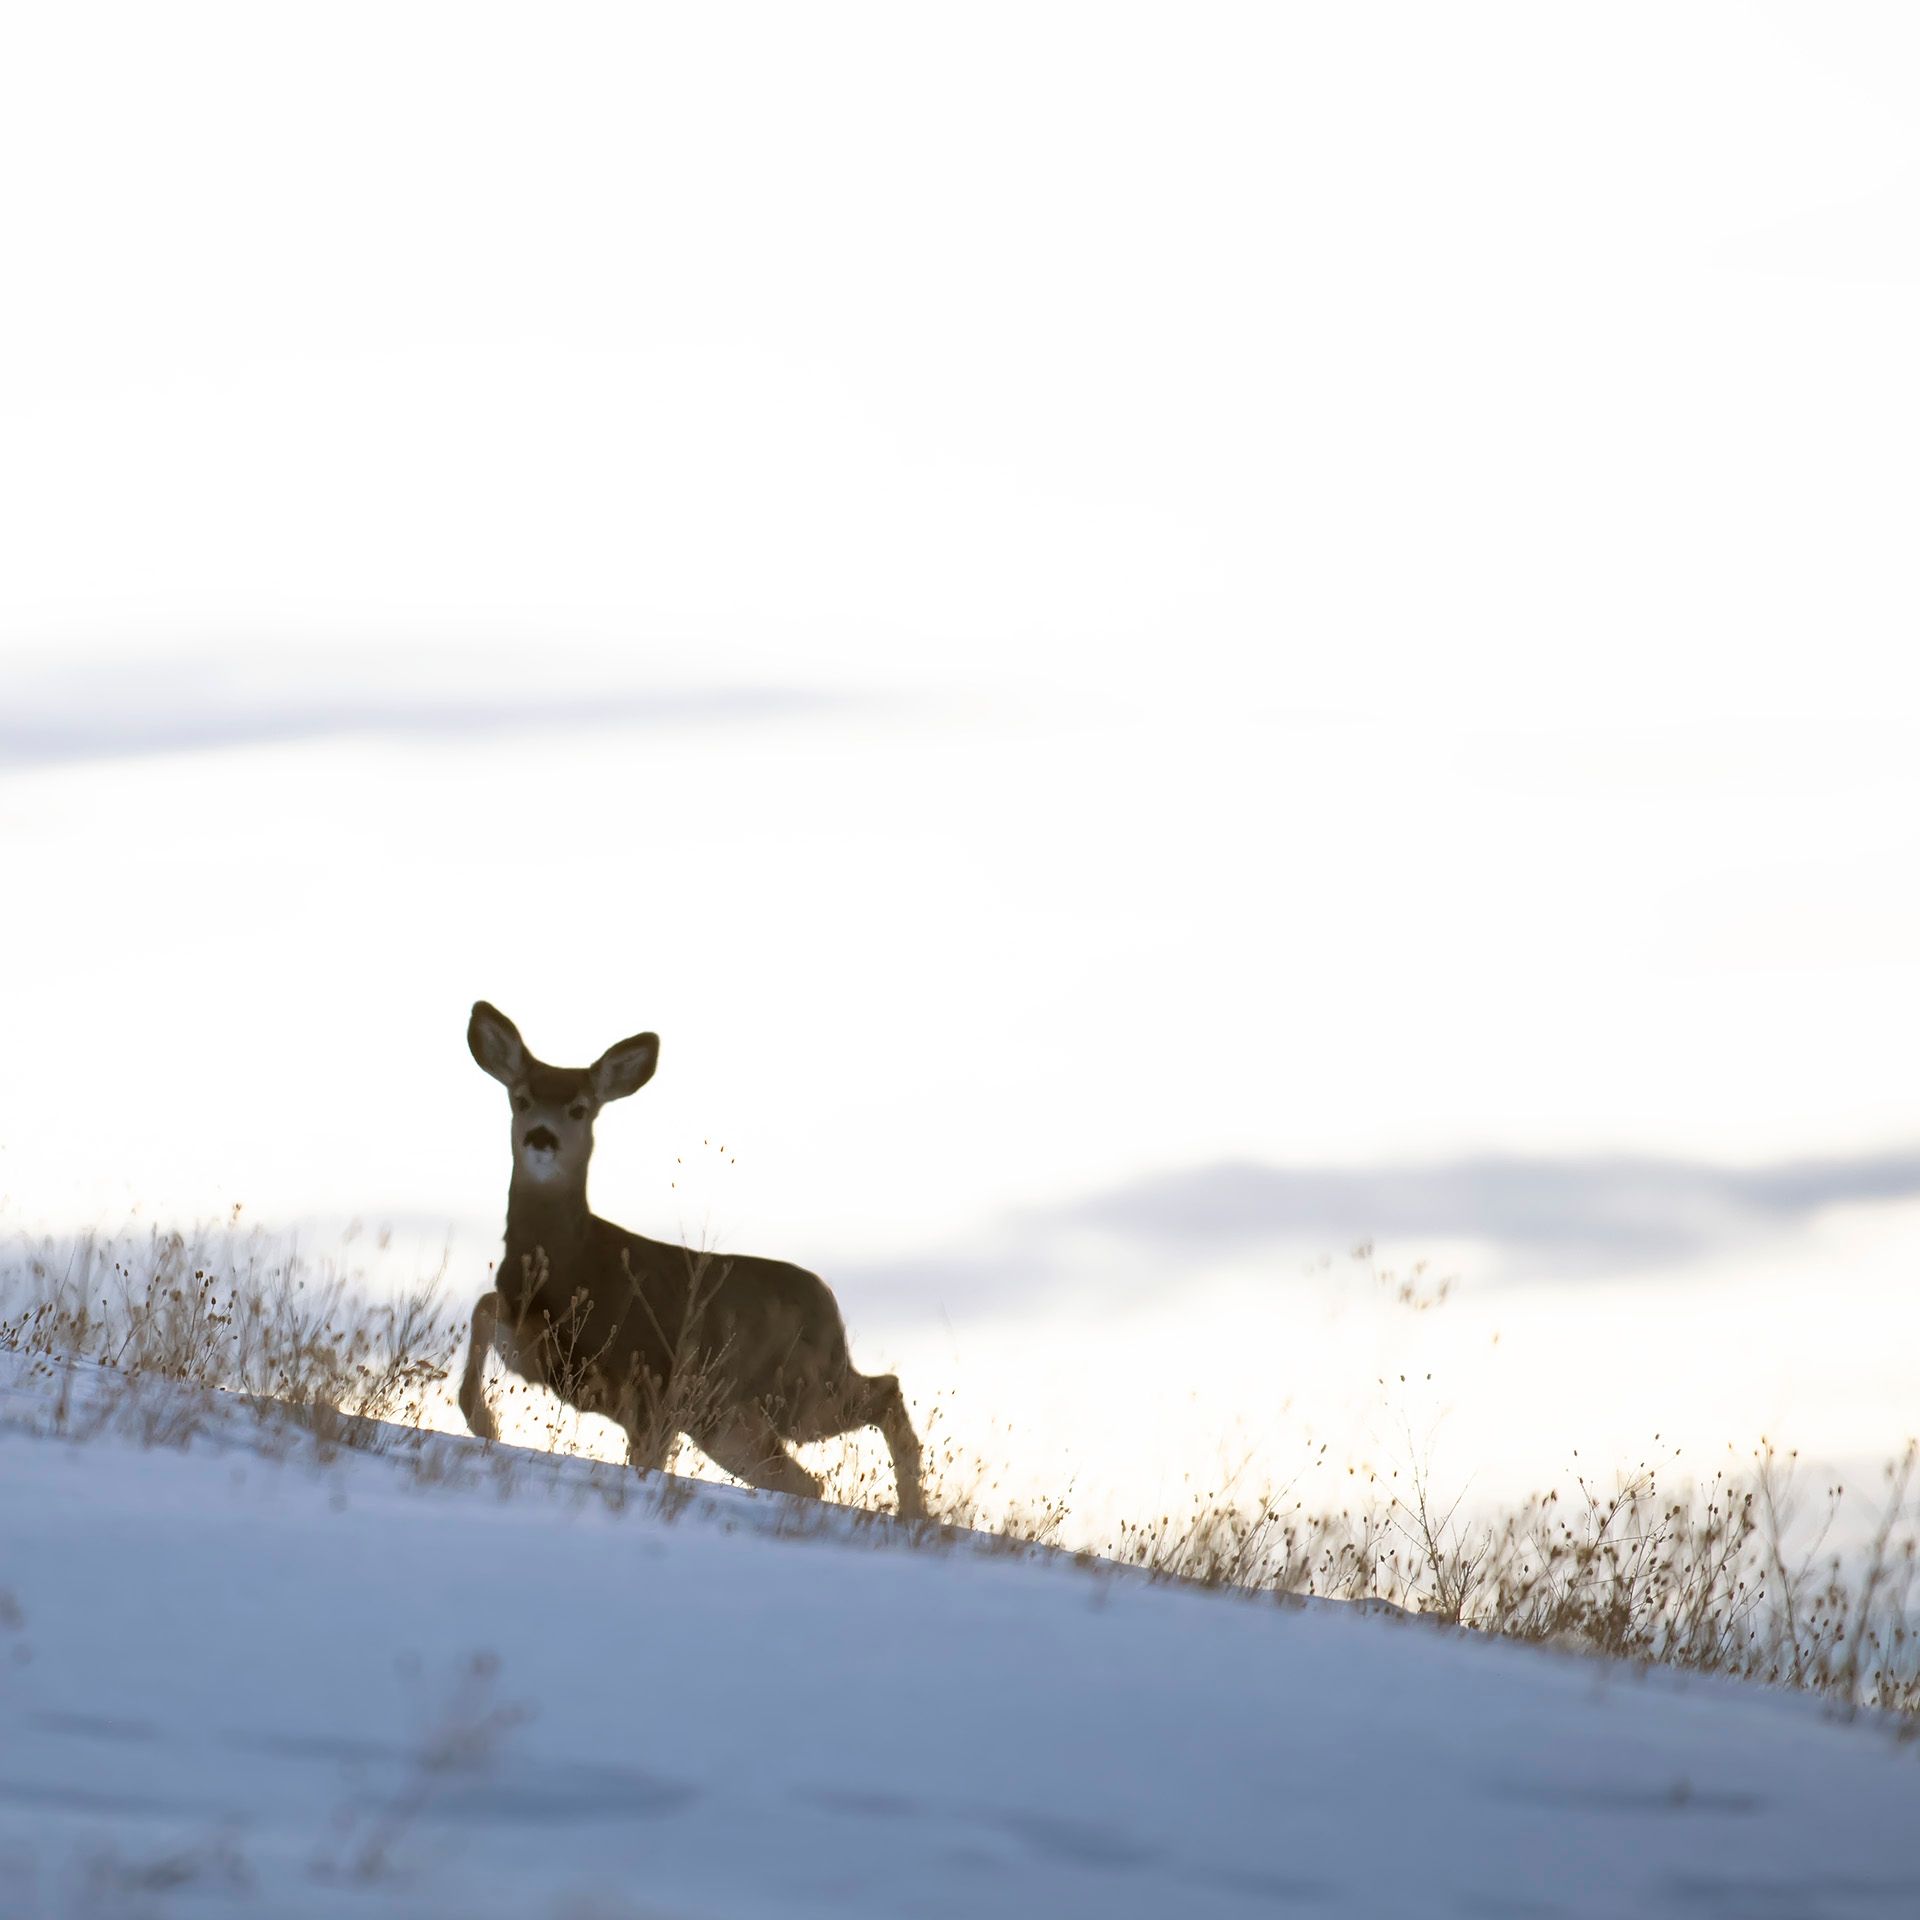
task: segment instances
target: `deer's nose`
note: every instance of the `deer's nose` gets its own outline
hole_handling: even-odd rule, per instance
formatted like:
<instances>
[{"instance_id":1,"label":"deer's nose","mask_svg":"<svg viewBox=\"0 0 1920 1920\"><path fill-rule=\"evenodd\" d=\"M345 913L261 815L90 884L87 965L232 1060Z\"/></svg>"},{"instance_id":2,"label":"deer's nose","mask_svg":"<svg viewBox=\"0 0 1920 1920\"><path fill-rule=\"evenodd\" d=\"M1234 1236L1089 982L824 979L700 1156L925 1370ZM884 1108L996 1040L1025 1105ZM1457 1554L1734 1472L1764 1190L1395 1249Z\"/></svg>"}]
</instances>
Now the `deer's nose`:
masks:
<instances>
[{"instance_id":1,"label":"deer's nose","mask_svg":"<svg viewBox=\"0 0 1920 1920\"><path fill-rule=\"evenodd\" d=\"M550 1152L557 1150L559 1143L557 1135L550 1129L542 1125L531 1129L526 1136L525 1143L531 1149Z\"/></svg>"}]
</instances>

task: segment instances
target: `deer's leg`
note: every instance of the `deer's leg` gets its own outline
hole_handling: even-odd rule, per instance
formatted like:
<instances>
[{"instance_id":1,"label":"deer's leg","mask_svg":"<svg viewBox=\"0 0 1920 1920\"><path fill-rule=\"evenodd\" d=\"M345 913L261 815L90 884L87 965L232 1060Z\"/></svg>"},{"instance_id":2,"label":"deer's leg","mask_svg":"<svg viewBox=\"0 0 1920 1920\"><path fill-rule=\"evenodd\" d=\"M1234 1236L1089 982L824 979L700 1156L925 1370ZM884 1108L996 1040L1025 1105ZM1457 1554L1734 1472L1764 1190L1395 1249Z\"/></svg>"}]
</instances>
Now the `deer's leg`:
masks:
<instances>
[{"instance_id":1,"label":"deer's leg","mask_svg":"<svg viewBox=\"0 0 1920 1920\"><path fill-rule=\"evenodd\" d=\"M661 1472L679 1432L660 1384L636 1356L619 1391L611 1396L607 1412L626 1433L628 1464L639 1473Z\"/></svg>"},{"instance_id":2,"label":"deer's leg","mask_svg":"<svg viewBox=\"0 0 1920 1920\"><path fill-rule=\"evenodd\" d=\"M878 1427L890 1452L896 1483L897 1509L901 1519L919 1518L924 1512L922 1484L922 1450L896 1377L892 1374L865 1378L862 1408L865 1423Z\"/></svg>"},{"instance_id":3,"label":"deer's leg","mask_svg":"<svg viewBox=\"0 0 1920 1920\"><path fill-rule=\"evenodd\" d=\"M663 1469L677 1434L655 1411L635 1407L630 1396L620 1418L627 1435L629 1465L638 1472L653 1473Z\"/></svg>"},{"instance_id":4,"label":"deer's leg","mask_svg":"<svg viewBox=\"0 0 1920 1920\"><path fill-rule=\"evenodd\" d=\"M499 1293L490 1291L481 1296L473 1309L466 1365L458 1396L460 1408L472 1432L483 1439L497 1439L497 1430L486 1400L483 1376L485 1360L494 1343L500 1306Z\"/></svg>"},{"instance_id":5,"label":"deer's leg","mask_svg":"<svg viewBox=\"0 0 1920 1920\"><path fill-rule=\"evenodd\" d=\"M890 1454L896 1483L897 1509L902 1518L918 1518L924 1514L921 1446L895 1375L863 1376L843 1359L837 1385L830 1392L808 1396L785 1427L787 1436L801 1443L825 1439L871 1425L881 1432Z\"/></svg>"},{"instance_id":6,"label":"deer's leg","mask_svg":"<svg viewBox=\"0 0 1920 1920\"><path fill-rule=\"evenodd\" d=\"M761 1489L817 1499L821 1482L792 1458L768 1416L761 1410L742 1408L693 1435L701 1449L727 1472Z\"/></svg>"}]
</instances>

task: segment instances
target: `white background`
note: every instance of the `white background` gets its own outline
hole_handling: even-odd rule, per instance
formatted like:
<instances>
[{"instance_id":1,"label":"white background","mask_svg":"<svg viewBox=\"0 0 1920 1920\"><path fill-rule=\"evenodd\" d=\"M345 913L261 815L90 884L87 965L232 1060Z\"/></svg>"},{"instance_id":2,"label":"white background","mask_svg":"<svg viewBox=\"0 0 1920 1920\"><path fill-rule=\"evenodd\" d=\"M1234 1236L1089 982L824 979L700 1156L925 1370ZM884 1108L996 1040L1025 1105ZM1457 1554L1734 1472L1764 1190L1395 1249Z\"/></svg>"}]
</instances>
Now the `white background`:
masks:
<instances>
[{"instance_id":1,"label":"white background","mask_svg":"<svg viewBox=\"0 0 1920 1920\"><path fill-rule=\"evenodd\" d=\"M23 1230L218 1216L456 1228L477 1271L503 1201L504 1107L461 1044L469 1000L494 998L549 1058L580 1061L641 1026L664 1035L659 1081L602 1125L595 1202L633 1226L802 1258L837 1278L862 1352L1033 1429L1031 1460L1072 1446L1091 1482L1140 1489L1198 1470L1226 1428L1372 1459L1397 1429L1444 1431L1460 1474L1530 1479L1664 1435L1880 1454L1912 1427L1914 1200L1745 1220L1631 1271L1487 1232L1382 1249L1462 1274L1442 1312L1382 1317L1346 1229L1174 1247L1076 1225L1083 1201L1213 1162L1390 1170L1496 1153L1741 1166L1886 1153L1916 1139L1919 778L1910 699L1920 495L1920 57L1901 8L1610 9L967 9L34 9L0 27L0 1021L0 1194ZM1409 1359L1427 1397L1393 1406L1378 1381Z\"/></svg>"}]
</instances>

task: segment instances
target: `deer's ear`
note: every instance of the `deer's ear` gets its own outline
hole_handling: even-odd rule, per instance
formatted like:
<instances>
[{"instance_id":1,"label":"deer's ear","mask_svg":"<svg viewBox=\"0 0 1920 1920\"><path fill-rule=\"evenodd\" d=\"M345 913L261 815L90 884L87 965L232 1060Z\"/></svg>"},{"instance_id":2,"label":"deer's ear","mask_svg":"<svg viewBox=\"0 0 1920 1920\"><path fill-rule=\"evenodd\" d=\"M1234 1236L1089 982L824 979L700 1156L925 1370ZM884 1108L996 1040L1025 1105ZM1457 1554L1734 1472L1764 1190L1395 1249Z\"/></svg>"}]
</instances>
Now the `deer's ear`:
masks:
<instances>
[{"instance_id":1,"label":"deer's ear","mask_svg":"<svg viewBox=\"0 0 1920 1920\"><path fill-rule=\"evenodd\" d=\"M601 1104L633 1094L652 1077L658 1062L659 1038L654 1033L643 1033L620 1041L606 1051L589 1071L596 1098Z\"/></svg>"},{"instance_id":2,"label":"deer's ear","mask_svg":"<svg viewBox=\"0 0 1920 1920\"><path fill-rule=\"evenodd\" d=\"M530 1056L515 1025L489 1003L480 1000L473 1006L467 1034L468 1045L475 1060L492 1077L509 1085L526 1076Z\"/></svg>"}]
</instances>

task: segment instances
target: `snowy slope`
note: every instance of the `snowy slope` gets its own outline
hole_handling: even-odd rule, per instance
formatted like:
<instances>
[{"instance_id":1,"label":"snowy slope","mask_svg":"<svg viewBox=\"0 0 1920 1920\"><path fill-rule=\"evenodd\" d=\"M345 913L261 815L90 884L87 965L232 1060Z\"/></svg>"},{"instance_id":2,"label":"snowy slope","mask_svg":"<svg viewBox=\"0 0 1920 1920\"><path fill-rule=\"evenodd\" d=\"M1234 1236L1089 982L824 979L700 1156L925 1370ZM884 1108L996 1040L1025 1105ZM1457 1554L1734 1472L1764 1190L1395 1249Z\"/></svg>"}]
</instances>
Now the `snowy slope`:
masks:
<instances>
[{"instance_id":1,"label":"snowy slope","mask_svg":"<svg viewBox=\"0 0 1920 1920\"><path fill-rule=\"evenodd\" d=\"M231 1412L183 1451L105 1432L82 1443L48 1436L54 1385L0 1359L0 1914L613 1916L1184 1915L1902 1916L1920 1915L1920 1752L1872 1724L1839 1725L1808 1700L1484 1642L1331 1606L1282 1608L1093 1574L1060 1561L907 1549L888 1525L809 1528L769 1498L703 1489L675 1515L648 1492L611 1506L609 1471L434 1438L421 1456L262 1445L252 1422Z\"/></svg>"}]
</instances>

